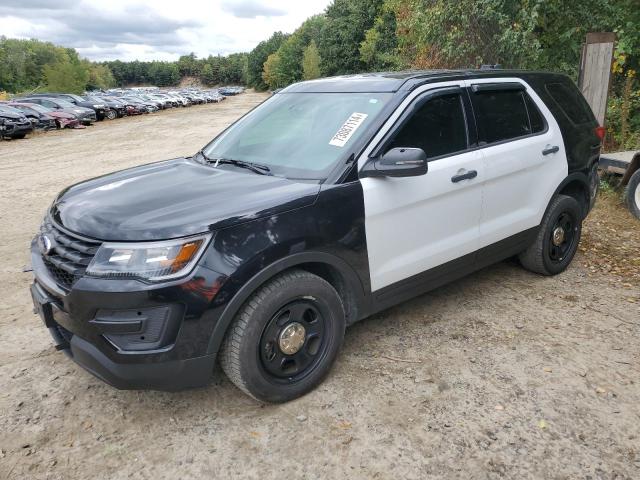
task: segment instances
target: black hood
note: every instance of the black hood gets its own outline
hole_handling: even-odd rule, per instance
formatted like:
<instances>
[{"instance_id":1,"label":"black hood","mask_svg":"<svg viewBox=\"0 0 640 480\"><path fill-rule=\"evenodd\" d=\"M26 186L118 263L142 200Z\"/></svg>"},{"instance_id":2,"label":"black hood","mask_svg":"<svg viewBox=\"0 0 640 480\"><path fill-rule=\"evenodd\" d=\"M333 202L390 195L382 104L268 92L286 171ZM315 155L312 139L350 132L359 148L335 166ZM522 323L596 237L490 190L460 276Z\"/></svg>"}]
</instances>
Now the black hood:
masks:
<instances>
[{"instance_id":1,"label":"black hood","mask_svg":"<svg viewBox=\"0 0 640 480\"><path fill-rule=\"evenodd\" d=\"M15 113L0 109L0 117L7 119L13 120L15 121L26 120L26 117L23 115Z\"/></svg>"},{"instance_id":2,"label":"black hood","mask_svg":"<svg viewBox=\"0 0 640 480\"><path fill-rule=\"evenodd\" d=\"M53 206L51 214L57 222L69 230L88 237L112 241L137 241L169 239L218 229L312 204L321 188L319 184L296 182L278 177L257 174L232 167L216 168L200 164L192 160L181 158L142 166L89 180L70 187L60 193Z\"/></svg>"}]
</instances>

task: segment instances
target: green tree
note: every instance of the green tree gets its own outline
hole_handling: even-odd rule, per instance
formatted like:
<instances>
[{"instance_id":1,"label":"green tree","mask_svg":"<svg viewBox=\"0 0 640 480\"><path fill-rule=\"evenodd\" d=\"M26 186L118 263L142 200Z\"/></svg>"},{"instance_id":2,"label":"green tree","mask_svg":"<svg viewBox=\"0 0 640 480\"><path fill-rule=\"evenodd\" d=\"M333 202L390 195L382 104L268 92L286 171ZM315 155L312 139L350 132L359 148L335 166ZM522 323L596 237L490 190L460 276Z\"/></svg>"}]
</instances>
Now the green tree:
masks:
<instances>
[{"instance_id":1,"label":"green tree","mask_svg":"<svg viewBox=\"0 0 640 480\"><path fill-rule=\"evenodd\" d=\"M384 3L378 16L375 20L374 24L365 34L365 38L360 46L360 59L366 70L372 71L389 70L394 70L400 68L402 63L398 55L397 48L398 44L396 30L397 26L395 13L388 2Z\"/></svg>"},{"instance_id":2,"label":"green tree","mask_svg":"<svg viewBox=\"0 0 640 480\"><path fill-rule=\"evenodd\" d=\"M104 89L115 87L115 79L110 69L106 65L102 64L92 63L84 59L83 63L88 73L88 79L86 87L87 90Z\"/></svg>"},{"instance_id":3,"label":"green tree","mask_svg":"<svg viewBox=\"0 0 640 480\"><path fill-rule=\"evenodd\" d=\"M309 80L321 77L320 68L320 64L321 60L319 54L317 46L314 40L311 40L311 43L305 49L303 53L303 80Z\"/></svg>"},{"instance_id":4,"label":"green tree","mask_svg":"<svg viewBox=\"0 0 640 480\"><path fill-rule=\"evenodd\" d=\"M89 77L89 73L85 67L81 62L75 62L68 59L52 64L45 65L43 69L44 79L48 90L62 92L74 93L79 94L83 93L86 88Z\"/></svg>"},{"instance_id":5,"label":"green tree","mask_svg":"<svg viewBox=\"0 0 640 480\"><path fill-rule=\"evenodd\" d=\"M278 31L276 32L268 39L259 43L247 56L247 84L259 91L265 90L269 87L264 81L262 76L264 63L265 63L269 55L276 52L289 36Z\"/></svg>"},{"instance_id":6,"label":"green tree","mask_svg":"<svg viewBox=\"0 0 640 480\"><path fill-rule=\"evenodd\" d=\"M360 59L360 45L365 39L365 34L373 25L383 4L383 0L336 0L326 8L326 21L323 27L320 40L318 44L320 55L322 59L322 74L327 75L334 75L356 73L364 70L365 66Z\"/></svg>"},{"instance_id":7,"label":"green tree","mask_svg":"<svg viewBox=\"0 0 640 480\"><path fill-rule=\"evenodd\" d=\"M264 82L270 89L274 90L286 86L286 81L282 77L280 73L281 60L277 52L269 55L263 66L263 70L262 77Z\"/></svg>"}]
</instances>

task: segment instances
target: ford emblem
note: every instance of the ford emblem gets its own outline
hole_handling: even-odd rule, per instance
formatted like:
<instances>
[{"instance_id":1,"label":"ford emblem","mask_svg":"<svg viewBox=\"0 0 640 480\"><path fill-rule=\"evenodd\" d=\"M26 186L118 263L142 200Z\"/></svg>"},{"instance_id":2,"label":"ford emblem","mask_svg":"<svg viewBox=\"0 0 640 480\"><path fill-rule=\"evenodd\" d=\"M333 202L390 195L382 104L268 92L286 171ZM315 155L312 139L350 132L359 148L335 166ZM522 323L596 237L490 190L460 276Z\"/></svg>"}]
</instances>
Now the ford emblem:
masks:
<instances>
[{"instance_id":1,"label":"ford emblem","mask_svg":"<svg viewBox=\"0 0 640 480\"><path fill-rule=\"evenodd\" d=\"M43 234L42 236L41 234L38 240L38 244L40 251L43 255L48 255L51 251L53 246L51 240L48 236Z\"/></svg>"}]
</instances>

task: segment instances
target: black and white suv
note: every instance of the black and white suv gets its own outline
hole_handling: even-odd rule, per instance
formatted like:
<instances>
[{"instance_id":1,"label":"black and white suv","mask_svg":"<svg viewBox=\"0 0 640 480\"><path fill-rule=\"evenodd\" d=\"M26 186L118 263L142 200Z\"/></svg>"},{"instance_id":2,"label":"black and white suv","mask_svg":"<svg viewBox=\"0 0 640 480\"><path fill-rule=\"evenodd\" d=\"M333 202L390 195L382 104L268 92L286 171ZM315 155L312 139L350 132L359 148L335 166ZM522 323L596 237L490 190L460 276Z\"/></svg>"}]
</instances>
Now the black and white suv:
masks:
<instances>
[{"instance_id":1,"label":"black and white suv","mask_svg":"<svg viewBox=\"0 0 640 480\"><path fill-rule=\"evenodd\" d=\"M308 392L326 376L339 350L347 325L502 259L517 255L525 268L546 276L564 271L576 253L583 220L593 205L598 184L596 170L603 132L574 83L563 75L518 71L484 70L369 74L323 79L295 84L279 92L236 122L193 156L149 164L69 186L55 199L31 248L35 281L31 289L35 305L59 347L96 376L119 388L178 389L207 383L217 358L234 384L261 401L284 402Z\"/></svg>"}]
</instances>

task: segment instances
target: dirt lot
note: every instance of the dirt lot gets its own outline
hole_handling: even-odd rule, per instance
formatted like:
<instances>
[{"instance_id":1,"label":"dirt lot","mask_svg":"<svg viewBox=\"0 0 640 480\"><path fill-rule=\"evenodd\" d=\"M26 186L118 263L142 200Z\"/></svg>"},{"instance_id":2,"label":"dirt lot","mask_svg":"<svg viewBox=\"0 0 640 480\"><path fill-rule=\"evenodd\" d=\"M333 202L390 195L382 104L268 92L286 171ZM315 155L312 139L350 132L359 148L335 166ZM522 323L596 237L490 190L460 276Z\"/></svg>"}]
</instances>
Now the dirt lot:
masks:
<instances>
[{"instance_id":1,"label":"dirt lot","mask_svg":"<svg viewBox=\"0 0 640 480\"><path fill-rule=\"evenodd\" d=\"M0 249L2 297L0 304L0 479L319 478L439 478L640 479L640 225L619 205L615 195L604 195L586 225L583 245L571 269L555 278L545 278L524 272L515 262L502 263L378 315L347 330L345 345L331 374L319 389L292 403L276 406L260 405L239 392L218 370L208 388L176 393L118 391L98 381L53 349L48 333L32 313L28 291L31 275L21 271L28 261L27 247L55 193L70 183L126 167L194 152L208 139L265 95L246 93L223 103L102 123L86 130L55 132L27 140L0 143Z\"/></svg>"}]
</instances>

